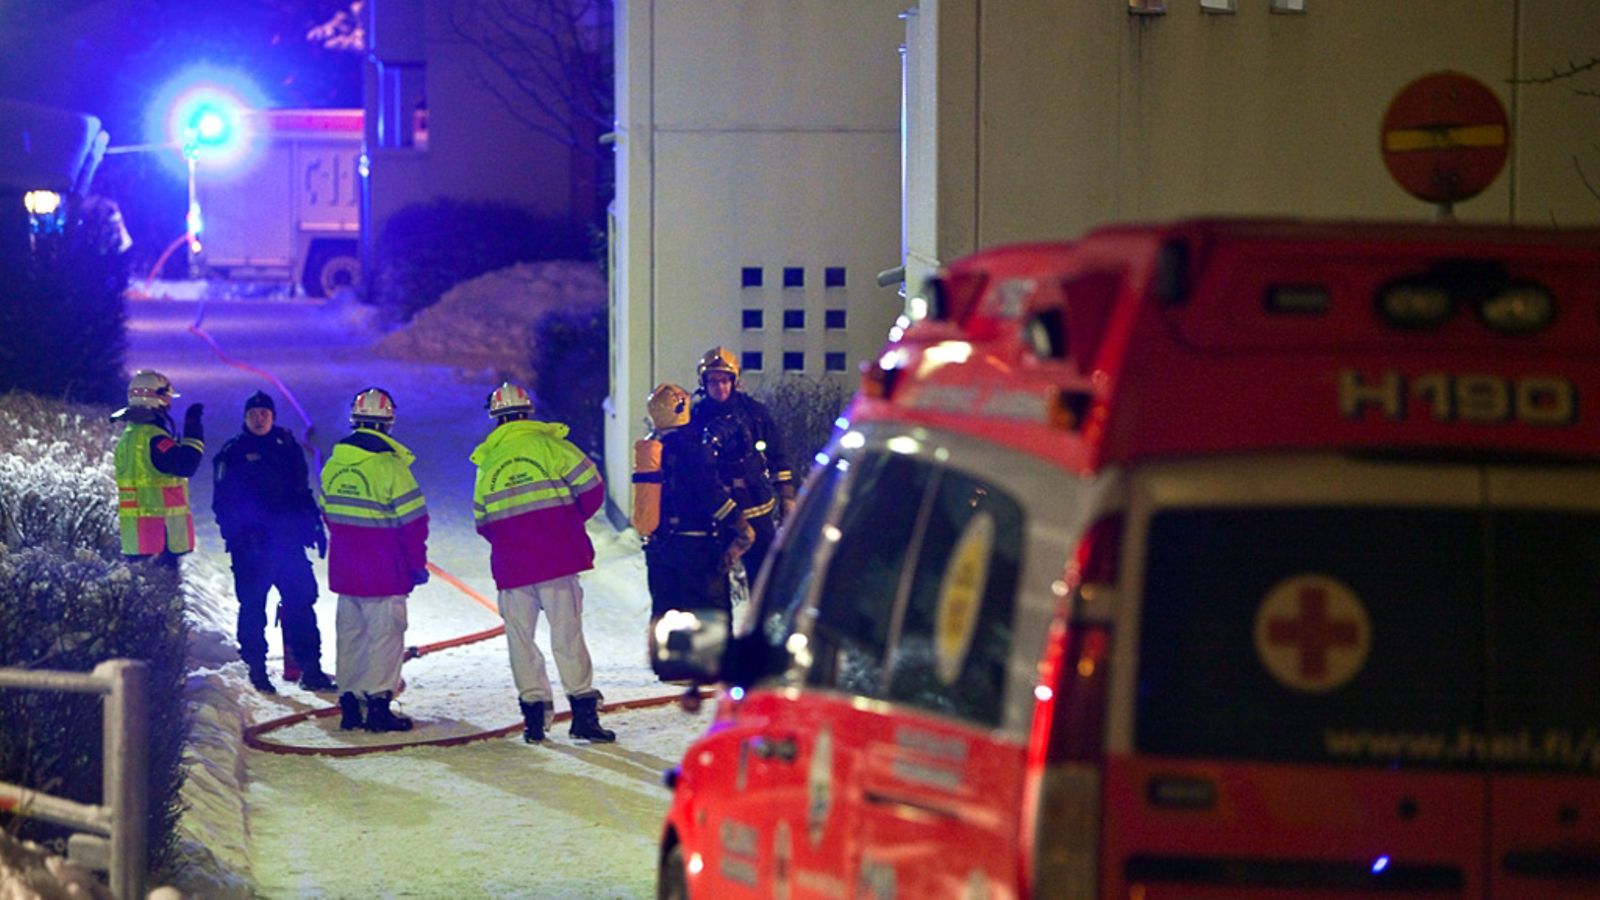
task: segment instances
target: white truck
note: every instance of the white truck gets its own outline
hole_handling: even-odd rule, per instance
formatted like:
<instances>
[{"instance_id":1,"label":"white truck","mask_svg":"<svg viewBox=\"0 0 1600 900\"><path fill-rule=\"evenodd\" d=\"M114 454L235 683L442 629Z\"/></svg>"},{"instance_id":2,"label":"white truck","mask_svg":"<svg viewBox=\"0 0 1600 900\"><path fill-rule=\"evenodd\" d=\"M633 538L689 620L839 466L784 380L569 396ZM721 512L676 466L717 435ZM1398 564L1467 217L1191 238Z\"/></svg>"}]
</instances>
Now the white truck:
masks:
<instances>
[{"instance_id":1,"label":"white truck","mask_svg":"<svg viewBox=\"0 0 1600 900\"><path fill-rule=\"evenodd\" d=\"M250 149L235 166L209 166L202 160L195 171L195 189L203 224L201 235L203 269L209 278L248 280L280 280L299 284L310 297L330 296L343 287L360 287L360 162L363 133L363 112L358 109L279 109L250 114Z\"/></svg>"}]
</instances>

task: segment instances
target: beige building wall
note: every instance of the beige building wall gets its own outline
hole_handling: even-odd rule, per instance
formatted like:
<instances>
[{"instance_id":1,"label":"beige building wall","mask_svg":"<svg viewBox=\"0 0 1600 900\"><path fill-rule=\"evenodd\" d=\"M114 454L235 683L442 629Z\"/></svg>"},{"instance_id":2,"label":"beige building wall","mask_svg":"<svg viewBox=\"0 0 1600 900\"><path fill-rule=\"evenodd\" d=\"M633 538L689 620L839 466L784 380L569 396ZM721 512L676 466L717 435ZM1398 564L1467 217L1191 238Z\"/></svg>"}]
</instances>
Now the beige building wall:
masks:
<instances>
[{"instance_id":1,"label":"beige building wall","mask_svg":"<svg viewBox=\"0 0 1600 900\"><path fill-rule=\"evenodd\" d=\"M1600 184L1600 100L1572 93L1586 82L1538 86L1512 83L1600 53L1600 8L1591 0L1458 0L1412 3L1389 0L1305 0L1303 14L1272 14L1266 0L1237 0L1234 14L1205 14L1198 0L1168 0L1164 16L1130 16L1125 3L1103 0L919 0L908 19L908 283L915 287L930 266L987 245L1018 240L1073 237L1102 222L1212 214L1431 219L1434 208L1405 194L1389 177L1378 149L1381 120L1397 90L1421 75L1446 68L1473 76L1497 92L1512 119L1512 152L1505 173L1483 194L1455 207L1464 221L1578 224L1600 222L1600 203L1584 186L1576 166L1587 161L1591 184Z\"/></svg>"},{"instance_id":2,"label":"beige building wall","mask_svg":"<svg viewBox=\"0 0 1600 900\"><path fill-rule=\"evenodd\" d=\"M612 501L626 511L633 441L644 435L644 398L655 384L667 380L695 388L695 362L710 346L727 345L745 358L750 386L784 371L786 353L802 375L855 381L858 363L874 354L901 307L895 291L877 286L876 274L900 263L899 58L901 0L617 0L617 197L613 221L614 367L607 427L607 478ZM784 287L785 269L800 269L803 286ZM785 312L803 313L804 327L785 329ZM760 270L761 286L745 286L746 270ZM827 286L829 269L843 285Z\"/></svg>"}]
</instances>

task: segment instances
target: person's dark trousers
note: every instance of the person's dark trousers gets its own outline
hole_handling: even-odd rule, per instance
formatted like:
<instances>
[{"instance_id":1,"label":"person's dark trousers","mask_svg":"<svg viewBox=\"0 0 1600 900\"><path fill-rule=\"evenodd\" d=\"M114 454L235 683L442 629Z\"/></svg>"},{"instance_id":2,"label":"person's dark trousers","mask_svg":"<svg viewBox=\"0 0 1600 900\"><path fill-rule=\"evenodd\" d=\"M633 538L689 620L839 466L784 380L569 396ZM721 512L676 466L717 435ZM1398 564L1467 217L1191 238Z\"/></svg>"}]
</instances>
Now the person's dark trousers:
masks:
<instances>
[{"instance_id":1,"label":"person's dark trousers","mask_svg":"<svg viewBox=\"0 0 1600 900\"><path fill-rule=\"evenodd\" d=\"M771 548L776 532L773 514L769 513L746 520L754 532L754 539L752 545L742 557L750 589L754 589L762 565Z\"/></svg>"},{"instance_id":2,"label":"person's dark trousers","mask_svg":"<svg viewBox=\"0 0 1600 900\"><path fill-rule=\"evenodd\" d=\"M301 546L264 544L231 549L236 593L239 601L237 635L241 658L249 665L264 664L266 652L267 597L275 586L280 594L285 641L305 672L320 671L321 639L313 607L317 596L318 586L310 563Z\"/></svg>"},{"instance_id":3,"label":"person's dark trousers","mask_svg":"<svg viewBox=\"0 0 1600 900\"><path fill-rule=\"evenodd\" d=\"M652 619L669 610L717 609L732 614L727 575L719 571L721 552L719 542L711 536L685 536L670 535L654 538L645 549L648 588L652 599Z\"/></svg>"}]
</instances>

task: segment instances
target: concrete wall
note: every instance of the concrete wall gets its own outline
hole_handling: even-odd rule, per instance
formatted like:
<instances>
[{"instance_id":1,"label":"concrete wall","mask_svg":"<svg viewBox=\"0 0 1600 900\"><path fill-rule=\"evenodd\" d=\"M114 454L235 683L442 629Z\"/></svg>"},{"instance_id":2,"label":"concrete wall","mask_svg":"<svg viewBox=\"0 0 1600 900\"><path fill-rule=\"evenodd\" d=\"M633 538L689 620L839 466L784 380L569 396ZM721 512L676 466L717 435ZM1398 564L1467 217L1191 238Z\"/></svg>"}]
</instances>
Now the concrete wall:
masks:
<instances>
[{"instance_id":1,"label":"concrete wall","mask_svg":"<svg viewBox=\"0 0 1600 900\"><path fill-rule=\"evenodd\" d=\"M782 370L784 353L803 353L803 375L856 380L857 364L875 353L901 305L895 291L877 286L876 274L899 264L899 55L902 0L618 0L618 177L614 328L617 345L607 437L608 482L614 503L625 509L632 441L643 435L644 397L661 380L695 387L695 361L713 345L761 355L764 370L746 375L752 386ZM804 310L805 328L784 330L785 310ZM804 287L783 287L785 267L803 270ZM827 311L844 311L846 328L829 330L824 326ZM742 287L745 268L761 269L762 287ZM828 268L843 269L843 287L824 286ZM762 328L745 328L745 311L760 311ZM830 352L843 371L826 372Z\"/></svg>"},{"instance_id":2,"label":"concrete wall","mask_svg":"<svg viewBox=\"0 0 1600 900\"><path fill-rule=\"evenodd\" d=\"M1077 235L1100 222L1216 213L1332 217L1430 218L1432 207L1405 194L1389 177L1378 150L1381 119L1396 91L1423 74L1447 68L1474 76L1498 93L1512 119L1512 156L1506 171L1484 194L1456 206L1460 220L1576 224L1600 221L1600 202L1586 192L1573 166L1576 157L1600 183L1600 152L1594 147L1600 100L1575 96L1567 85L1535 86L1511 83L1600 53L1600 16L1592 0L1455 0L1449 3L1397 3L1390 0L1308 0L1304 15L1273 15L1264 0L1238 0L1237 14L1204 14L1197 0L1169 0L1165 16L1132 16L1121 3L1098 0L1022 3L993 0L921 0L907 29L912 71L925 79L907 109L910 168L920 173L907 223L911 285L933 264L993 243Z\"/></svg>"}]
</instances>

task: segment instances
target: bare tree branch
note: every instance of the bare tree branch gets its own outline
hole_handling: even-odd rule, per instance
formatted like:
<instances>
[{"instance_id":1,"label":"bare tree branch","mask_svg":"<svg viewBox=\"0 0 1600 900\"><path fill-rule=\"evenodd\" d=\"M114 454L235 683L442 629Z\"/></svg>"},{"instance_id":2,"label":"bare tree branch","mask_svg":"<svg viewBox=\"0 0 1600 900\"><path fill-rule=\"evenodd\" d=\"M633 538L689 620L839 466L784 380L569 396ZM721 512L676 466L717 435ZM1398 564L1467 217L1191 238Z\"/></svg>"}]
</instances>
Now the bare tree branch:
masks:
<instances>
[{"instance_id":1,"label":"bare tree branch","mask_svg":"<svg viewBox=\"0 0 1600 900\"><path fill-rule=\"evenodd\" d=\"M1510 83L1517 84L1548 84L1573 78L1583 73L1593 70L1600 69L1600 55L1581 63L1569 62L1565 68L1553 69L1548 75L1525 78L1516 78L1510 79Z\"/></svg>"}]
</instances>

